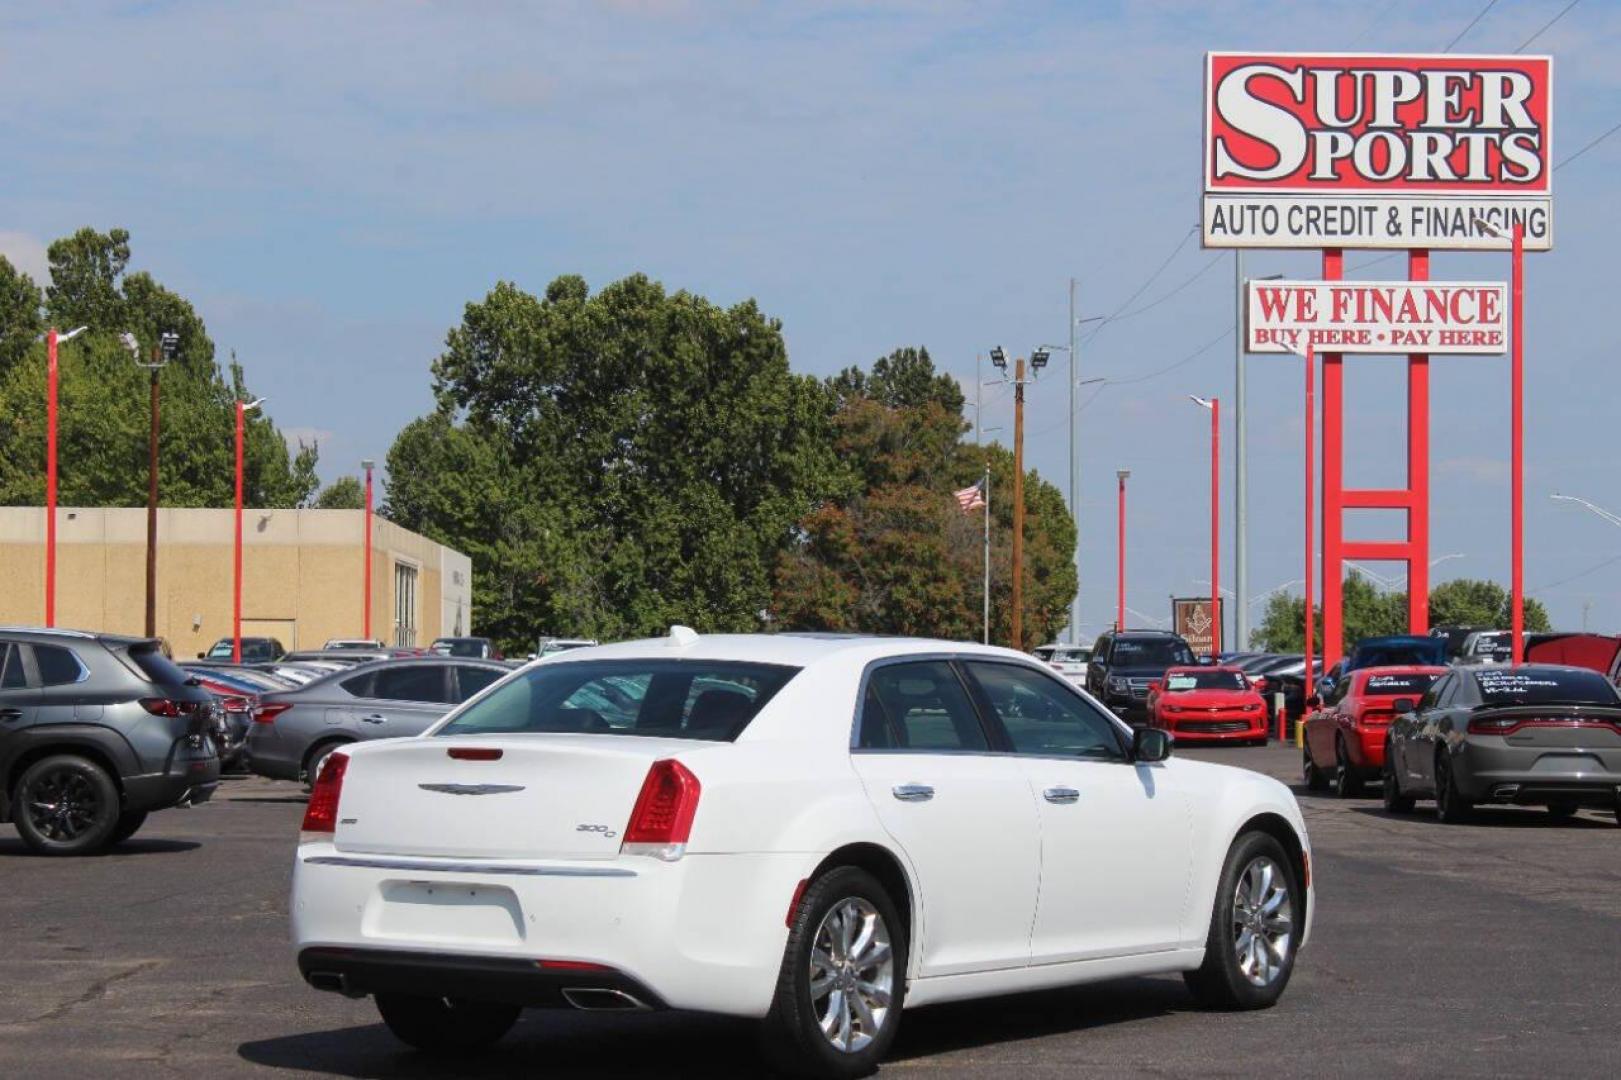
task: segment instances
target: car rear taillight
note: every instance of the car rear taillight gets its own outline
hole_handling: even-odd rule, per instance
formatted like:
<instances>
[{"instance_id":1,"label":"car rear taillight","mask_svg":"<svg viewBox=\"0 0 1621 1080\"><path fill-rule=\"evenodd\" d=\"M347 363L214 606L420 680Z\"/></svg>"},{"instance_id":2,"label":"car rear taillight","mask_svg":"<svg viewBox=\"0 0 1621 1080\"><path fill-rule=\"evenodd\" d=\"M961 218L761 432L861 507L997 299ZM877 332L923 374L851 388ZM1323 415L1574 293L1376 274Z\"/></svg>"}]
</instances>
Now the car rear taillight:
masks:
<instances>
[{"instance_id":1,"label":"car rear taillight","mask_svg":"<svg viewBox=\"0 0 1621 1080\"><path fill-rule=\"evenodd\" d=\"M447 756L452 759L474 761L489 761L500 760L503 756L503 750L498 748L470 747L454 747L447 750Z\"/></svg>"},{"instance_id":2,"label":"car rear taillight","mask_svg":"<svg viewBox=\"0 0 1621 1080\"><path fill-rule=\"evenodd\" d=\"M220 699L220 703L224 711L228 713L251 713L255 710L252 701L248 698L240 696L226 696Z\"/></svg>"},{"instance_id":3,"label":"car rear taillight","mask_svg":"<svg viewBox=\"0 0 1621 1080\"><path fill-rule=\"evenodd\" d=\"M253 710L253 722L258 723L274 724L275 718L292 707L291 703L262 703Z\"/></svg>"},{"instance_id":4,"label":"car rear taillight","mask_svg":"<svg viewBox=\"0 0 1621 1080\"><path fill-rule=\"evenodd\" d=\"M162 698L143 698L138 701L144 709L152 715L171 718L177 718L190 715L195 707L191 703Z\"/></svg>"},{"instance_id":5,"label":"car rear taillight","mask_svg":"<svg viewBox=\"0 0 1621 1080\"><path fill-rule=\"evenodd\" d=\"M313 785L300 831L300 843L327 839L335 833L341 790L349 759L346 754L335 752L328 754Z\"/></svg>"},{"instance_id":6,"label":"car rear taillight","mask_svg":"<svg viewBox=\"0 0 1621 1080\"><path fill-rule=\"evenodd\" d=\"M636 800L629 823L625 829L622 849L623 853L648 855L667 861L675 861L684 855L701 792L701 786L696 775L675 759L662 759L651 766Z\"/></svg>"},{"instance_id":7,"label":"car rear taillight","mask_svg":"<svg viewBox=\"0 0 1621 1080\"><path fill-rule=\"evenodd\" d=\"M1362 713L1357 719L1358 723L1365 726L1385 726L1391 723L1394 717L1394 712L1379 710L1370 710Z\"/></svg>"}]
</instances>

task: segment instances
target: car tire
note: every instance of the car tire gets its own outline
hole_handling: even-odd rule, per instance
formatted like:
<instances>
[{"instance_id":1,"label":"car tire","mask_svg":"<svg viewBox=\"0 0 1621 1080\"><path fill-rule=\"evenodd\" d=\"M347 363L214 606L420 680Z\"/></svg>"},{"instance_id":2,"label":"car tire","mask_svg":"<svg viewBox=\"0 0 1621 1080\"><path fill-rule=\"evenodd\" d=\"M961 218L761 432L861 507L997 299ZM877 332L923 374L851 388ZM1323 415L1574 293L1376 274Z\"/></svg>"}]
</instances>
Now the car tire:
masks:
<instances>
[{"instance_id":1,"label":"car tire","mask_svg":"<svg viewBox=\"0 0 1621 1080\"><path fill-rule=\"evenodd\" d=\"M1385 751L1385 759L1382 771L1383 802L1386 813L1397 814L1408 814L1413 811L1415 803L1414 797L1402 793L1399 779L1394 766L1393 748L1387 744Z\"/></svg>"},{"instance_id":2,"label":"car tire","mask_svg":"<svg viewBox=\"0 0 1621 1080\"><path fill-rule=\"evenodd\" d=\"M521 1011L521 1006L504 1003L380 993L376 995L376 1006L385 1024L398 1039L417 1049L430 1052L448 1052L472 1050L489 1046L500 1040L513 1026Z\"/></svg>"},{"instance_id":3,"label":"car tire","mask_svg":"<svg viewBox=\"0 0 1621 1080\"><path fill-rule=\"evenodd\" d=\"M109 837L107 843L112 846L121 843L131 838L143 825L148 815L146 811L130 811L119 815L116 826Z\"/></svg>"},{"instance_id":4,"label":"car tire","mask_svg":"<svg viewBox=\"0 0 1621 1080\"><path fill-rule=\"evenodd\" d=\"M1343 799L1359 797L1363 794L1363 781L1350 763L1343 739L1336 739L1336 764L1333 783L1336 796Z\"/></svg>"},{"instance_id":5,"label":"car tire","mask_svg":"<svg viewBox=\"0 0 1621 1080\"><path fill-rule=\"evenodd\" d=\"M1566 820L1572 818L1577 813L1578 805L1575 801L1565 800L1556 800L1548 804L1545 808L1549 816L1557 820Z\"/></svg>"},{"instance_id":6,"label":"car tire","mask_svg":"<svg viewBox=\"0 0 1621 1080\"><path fill-rule=\"evenodd\" d=\"M1459 824L1468 822L1473 816L1473 805L1458 792L1448 756L1443 750L1436 755L1435 771L1436 807L1438 820L1447 824Z\"/></svg>"},{"instance_id":7,"label":"car tire","mask_svg":"<svg viewBox=\"0 0 1621 1080\"><path fill-rule=\"evenodd\" d=\"M794 1075L845 1080L874 1073L894 1039L903 1008L908 950L907 930L886 890L870 873L855 867L838 867L817 878L805 890L793 915L773 1003L761 1029L762 1050L780 1069ZM852 934L857 948L849 958L840 954L851 947L842 943ZM832 1030L822 1027L826 1017Z\"/></svg>"},{"instance_id":8,"label":"car tire","mask_svg":"<svg viewBox=\"0 0 1621 1080\"><path fill-rule=\"evenodd\" d=\"M77 755L59 754L41 759L25 769L13 793L13 817L20 836L29 848L39 854L69 856L90 854L107 846L120 818L120 794L110 775L98 763Z\"/></svg>"},{"instance_id":9,"label":"car tire","mask_svg":"<svg viewBox=\"0 0 1621 1080\"><path fill-rule=\"evenodd\" d=\"M1303 775L1307 790L1313 792L1323 792L1329 789L1329 779L1316 765L1312 758L1309 748L1304 748L1302 752L1303 760Z\"/></svg>"},{"instance_id":10,"label":"car tire","mask_svg":"<svg viewBox=\"0 0 1621 1080\"><path fill-rule=\"evenodd\" d=\"M1249 832L1239 836L1230 849L1220 874L1206 945L1204 962L1197 970L1183 973L1185 982L1197 1000L1207 1008L1227 1010L1265 1009L1276 1003L1291 977L1303 914L1303 895L1293 866L1279 841L1268 833Z\"/></svg>"},{"instance_id":11,"label":"car tire","mask_svg":"<svg viewBox=\"0 0 1621 1080\"><path fill-rule=\"evenodd\" d=\"M332 752L347 744L345 740L332 740L320 744L311 750L304 763L303 772L303 785L306 792L313 790L313 786L326 759Z\"/></svg>"}]
</instances>

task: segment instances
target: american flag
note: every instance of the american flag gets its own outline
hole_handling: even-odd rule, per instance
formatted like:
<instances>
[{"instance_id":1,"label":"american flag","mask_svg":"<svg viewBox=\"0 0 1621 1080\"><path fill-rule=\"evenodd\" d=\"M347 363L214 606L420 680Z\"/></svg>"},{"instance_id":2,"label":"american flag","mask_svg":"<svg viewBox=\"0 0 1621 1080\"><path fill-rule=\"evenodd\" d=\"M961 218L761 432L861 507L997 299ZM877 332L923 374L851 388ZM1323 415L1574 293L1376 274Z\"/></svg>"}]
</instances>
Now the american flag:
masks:
<instances>
[{"instance_id":1,"label":"american flag","mask_svg":"<svg viewBox=\"0 0 1621 1080\"><path fill-rule=\"evenodd\" d=\"M970 487L956 491L954 495L962 512L969 512L982 508L986 505L984 497L984 479Z\"/></svg>"}]
</instances>

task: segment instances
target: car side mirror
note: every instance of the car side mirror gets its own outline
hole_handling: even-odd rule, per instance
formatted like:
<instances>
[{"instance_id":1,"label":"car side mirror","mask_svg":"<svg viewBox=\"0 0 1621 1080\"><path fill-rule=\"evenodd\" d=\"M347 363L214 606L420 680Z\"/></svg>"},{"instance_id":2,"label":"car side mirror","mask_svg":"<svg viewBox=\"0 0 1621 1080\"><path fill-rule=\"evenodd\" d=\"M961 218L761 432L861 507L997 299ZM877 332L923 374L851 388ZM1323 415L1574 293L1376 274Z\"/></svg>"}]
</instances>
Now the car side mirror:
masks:
<instances>
[{"instance_id":1,"label":"car side mirror","mask_svg":"<svg viewBox=\"0 0 1621 1080\"><path fill-rule=\"evenodd\" d=\"M1416 703L1414 699L1408 698L1397 698L1393 703L1393 711L1398 715L1413 713L1416 707Z\"/></svg>"},{"instance_id":2,"label":"car side mirror","mask_svg":"<svg viewBox=\"0 0 1621 1080\"><path fill-rule=\"evenodd\" d=\"M1151 763L1162 762L1171 756L1173 739L1169 732L1156 728L1144 728L1135 729L1132 745L1132 757L1136 763Z\"/></svg>"}]
</instances>

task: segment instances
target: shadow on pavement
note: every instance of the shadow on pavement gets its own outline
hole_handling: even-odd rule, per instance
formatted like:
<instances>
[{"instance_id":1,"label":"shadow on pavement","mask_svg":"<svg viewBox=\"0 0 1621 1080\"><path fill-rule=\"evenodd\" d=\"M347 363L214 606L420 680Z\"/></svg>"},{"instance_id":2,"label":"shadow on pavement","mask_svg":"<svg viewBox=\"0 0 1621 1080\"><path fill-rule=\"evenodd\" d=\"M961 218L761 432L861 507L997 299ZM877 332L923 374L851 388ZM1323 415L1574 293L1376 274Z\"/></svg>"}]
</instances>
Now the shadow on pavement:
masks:
<instances>
[{"instance_id":1,"label":"shadow on pavement","mask_svg":"<svg viewBox=\"0 0 1621 1080\"><path fill-rule=\"evenodd\" d=\"M595 1016L532 1009L504 1040L486 1051L443 1058L406 1049L381 1023L243 1042L236 1051L243 1060L262 1066L345 1077L532 1076L542 1071L549 1078L759 1077L775 1075L756 1049L756 1025L747 1021L691 1013L666 1013L628 1017ZM889 1058L892 1063L968 1048L1159 1017L1194 1007L1180 980L1147 978L929 1007L908 1012Z\"/></svg>"},{"instance_id":2,"label":"shadow on pavement","mask_svg":"<svg viewBox=\"0 0 1621 1080\"><path fill-rule=\"evenodd\" d=\"M1603 830L1616 828L1613 813L1601 810L1595 818L1591 812L1579 813L1574 817L1557 818L1538 807L1523 807L1486 805L1476 807L1471 821L1461 827L1480 826L1495 828L1539 829L1572 829ZM1353 813L1403 820L1414 820L1450 829L1460 826L1444 825L1435 816L1432 804L1421 803L1412 814L1389 814L1380 803L1366 806L1356 805L1349 807Z\"/></svg>"},{"instance_id":3,"label":"shadow on pavement","mask_svg":"<svg viewBox=\"0 0 1621 1080\"><path fill-rule=\"evenodd\" d=\"M201 843L196 841L154 838L150 839L132 839L94 854L79 856L56 856L35 854L19 839L0 839L0 857L14 857L69 860L77 858L101 859L179 853L201 848Z\"/></svg>"}]
</instances>

